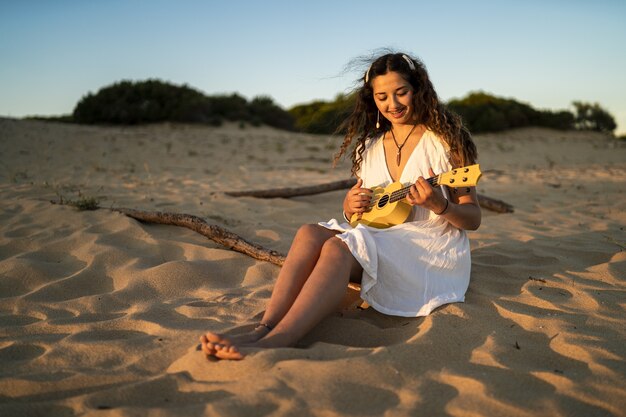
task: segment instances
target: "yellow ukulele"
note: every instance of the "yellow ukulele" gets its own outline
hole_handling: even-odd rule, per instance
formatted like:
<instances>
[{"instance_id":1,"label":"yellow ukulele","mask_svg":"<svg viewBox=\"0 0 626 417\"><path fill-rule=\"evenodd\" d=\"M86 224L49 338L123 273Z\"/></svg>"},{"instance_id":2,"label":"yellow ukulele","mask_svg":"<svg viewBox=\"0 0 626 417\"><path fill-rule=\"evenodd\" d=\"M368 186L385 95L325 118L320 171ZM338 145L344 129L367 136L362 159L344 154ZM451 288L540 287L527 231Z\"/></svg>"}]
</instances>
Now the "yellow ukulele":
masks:
<instances>
[{"instance_id":1,"label":"yellow ukulele","mask_svg":"<svg viewBox=\"0 0 626 417\"><path fill-rule=\"evenodd\" d=\"M361 214L356 213L352 215L350 223L353 227L360 223L368 226L382 229L404 223L408 218L412 211L412 207L405 199L412 185L404 186L399 182L394 182L384 188L380 187L374 187L371 201L367 211ZM479 164L473 165L455 169L427 179L426 181L433 187L443 185L454 188L467 187L475 186L482 175Z\"/></svg>"}]
</instances>

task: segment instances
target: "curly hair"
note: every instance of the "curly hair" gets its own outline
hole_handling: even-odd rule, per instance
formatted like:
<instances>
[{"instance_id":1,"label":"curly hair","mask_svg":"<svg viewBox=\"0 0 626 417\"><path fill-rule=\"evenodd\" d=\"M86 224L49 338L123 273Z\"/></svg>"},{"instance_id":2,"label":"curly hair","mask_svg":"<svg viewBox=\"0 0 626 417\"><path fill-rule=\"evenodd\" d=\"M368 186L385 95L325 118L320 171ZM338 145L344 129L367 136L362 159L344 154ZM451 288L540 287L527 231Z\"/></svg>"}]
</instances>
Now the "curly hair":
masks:
<instances>
[{"instance_id":1,"label":"curly hair","mask_svg":"<svg viewBox=\"0 0 626 417\"><path fill-rule=\"evenodd\" d=\"M413 107L417 117L417 123L422 124L442 138L448 146L450 151L450 162L455 168L476 163L477 153L476 147L467 128L463 124L461 118L440 102L426 71L424 64L418 59L410 58L406 54L398 53L389 53L379 57L372 62L368 70L363 76L361 86L356 89L355 94L356 101L352 112L336 131L346 133L342 144L334 159L335 164L345 154L352 143L356 142L351 152L352 168L352 173L355 177L360 168L367 138L379 135L391 129L391 124L384 116L380 121L380 128L376 128L376 122L378 109L373 98L372 82L375 77L392 72L397 72L410 83L414 91L413 98ZM415 69L411 68L404 55L413 61Z\"/></svg>"}]
</instances>

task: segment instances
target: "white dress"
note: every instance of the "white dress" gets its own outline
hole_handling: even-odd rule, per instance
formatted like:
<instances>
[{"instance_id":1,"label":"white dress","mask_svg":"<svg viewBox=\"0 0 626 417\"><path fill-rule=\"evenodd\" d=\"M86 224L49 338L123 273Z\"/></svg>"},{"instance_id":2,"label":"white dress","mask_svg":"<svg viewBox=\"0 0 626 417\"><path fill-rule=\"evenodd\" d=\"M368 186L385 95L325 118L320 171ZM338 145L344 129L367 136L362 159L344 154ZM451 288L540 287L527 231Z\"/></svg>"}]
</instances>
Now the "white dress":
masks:
<instances>
[{"instance_id":1,"label":"white dress","mask_svg":"<svg viewBox=\"0 0 626 417\"><path fill-rule=\"evenodd\" d=\"M462 302L469 283L471 263L469 241L465 231L458 229L429 210L415 206L408 222L386 229L378 229L359 224L354 228L344 221L340 223L335 219L318 223L329 229L342 232L335 235L347 244L353 255L363 268L360 297L375 309L385 314L408 317L425 316L443 303ZM448 150L434 132L427 130L411 154L399 180L404 186L415 182L419 176L429 177L429 166L436 173L446 172L452 169L448 159ZM364 181L363 187L386 186L394 181L388 171L382 137L367 140L359 175Z\"/></svg>"}]
</instances>

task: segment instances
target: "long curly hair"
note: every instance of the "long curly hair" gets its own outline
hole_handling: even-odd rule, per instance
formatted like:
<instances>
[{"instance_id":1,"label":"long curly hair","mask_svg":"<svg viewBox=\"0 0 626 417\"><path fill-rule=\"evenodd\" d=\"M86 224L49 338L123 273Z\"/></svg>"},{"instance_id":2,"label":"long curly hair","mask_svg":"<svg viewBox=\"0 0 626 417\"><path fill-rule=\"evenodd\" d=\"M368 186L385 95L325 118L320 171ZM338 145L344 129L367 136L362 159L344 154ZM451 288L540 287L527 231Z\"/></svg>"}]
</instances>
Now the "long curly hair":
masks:
<instances>
[{"instance_id":1,"label":"long curly hair","mask_svg":"<svg viewBox=\"0 0 626 417\"><path fill-rule=\"evenodd\" d=\"M335 163L347 152L351 144L355 141L354 147L351 152L352 168L352 173L355 177L360 168L367 138L377 136L391 129L391 123L384 117L380 117L380 128L376 128L376 123L378 112L373 96L372 82L375 77L386 74L391 71L401 74L411 85L414 91L413 96L413 107L417 117L417 123L422 124L434 132L446 142L450 151L450 162L455 168L475 163L477 159L477 152L476 147L467 128L463 124L461 118L440 102L428 75L424 64L419 60L402 53L388 53L375 59L362 78L362 82L354 93L356 100L354 107L351 113L338 128L337 132L346 132L343 142L334 159ZM413 61L415 69L413 71L404 56Z\"/></svg>"}]
</instances>

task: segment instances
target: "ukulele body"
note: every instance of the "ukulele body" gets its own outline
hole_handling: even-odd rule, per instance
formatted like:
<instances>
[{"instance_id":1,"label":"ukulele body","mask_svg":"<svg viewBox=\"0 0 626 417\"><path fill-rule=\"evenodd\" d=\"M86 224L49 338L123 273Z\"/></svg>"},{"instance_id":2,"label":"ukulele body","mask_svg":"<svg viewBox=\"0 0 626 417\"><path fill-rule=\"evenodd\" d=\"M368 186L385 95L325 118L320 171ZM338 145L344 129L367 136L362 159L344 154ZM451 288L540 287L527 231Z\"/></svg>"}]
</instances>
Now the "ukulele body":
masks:
<instances>
[{"instance_id":1,"label":"ukulele body","mask_svg":"<svg viewBox=\"0 0 626 417\"><path fill-rule=\"evenodd\" d=\"M406 196L410 190L411 185L405 186L398 182L394 182L384 188L380 187L374 187L371 203L371 208L362 214L353 214L350 220L351 227L355 227L360 223L376 228L382 229L394 226L406 222L412 211L412 206L407 203ZM454 169L427 179L425 180L433 187L444 185L451 188L468 187L472 187L476 185L482 174L478 164L468 166Z\"/></svg>"},{"instance_id":2,"label":"ukulele body","mask_svg":"<svg viewBox=\"0 0 626 417\"><path fill-rule=\"evenodd\" d=\"M355 227L360 223L372 227L382 229L404 223L409 217L412 211L412 206L406 202L406 198L392 202L391 195L395 192L401 190L404 186L399 182L390 183L386 188L378 187L372 188L372 202L374 203L371 209L361 214L353 214L350 222L351 226Z\"/></svg>"}]
</instances>

